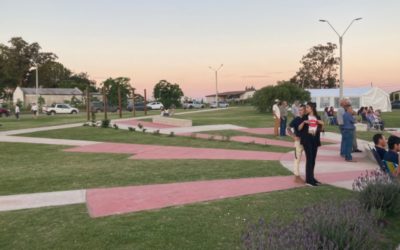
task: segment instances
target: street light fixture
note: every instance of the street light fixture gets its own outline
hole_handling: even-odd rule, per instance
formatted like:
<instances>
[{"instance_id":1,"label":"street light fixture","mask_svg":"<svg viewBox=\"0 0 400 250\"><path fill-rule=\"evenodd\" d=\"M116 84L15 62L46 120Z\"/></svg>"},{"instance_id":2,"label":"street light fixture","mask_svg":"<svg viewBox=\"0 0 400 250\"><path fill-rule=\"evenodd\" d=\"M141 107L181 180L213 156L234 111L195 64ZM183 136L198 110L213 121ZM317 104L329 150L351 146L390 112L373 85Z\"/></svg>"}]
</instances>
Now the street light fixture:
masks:
<instances>
[{"instance_id":1,"label":"street light fixture","mask_svg":"<svg viewBox=\"0 0 400 250\"><path fill-rule=\"evenodd\" d=\"M35 73L36 80L35 80L36 82L35 94L36 104L37 108L38 106L38 97L39 99L38 94L38 65L34 62L32 60L32 64L35 65L29 69L30 71L33 70L37 71L35 72L36 74ZM39 109L36 114L38 115L39 113Z\"/></svg>"},{"instance_id":2,"label":"street light fixture","mask_svg":"<svg viewBox=\"0 0 400 250\"><path fill-rule=\"evenodd\" d=\"M209 66L209 69L215 72L215 76L216 90L216 108L220 107L219 106L218 93L218 72L223 66L223 65L222 63L218 69L214 69L213 67Z\"/></svg>"},{"instance_id":3,"label":"street light fixture","mask_svg":"<svg viewBox=\"0 0 400 250\"><path fill-rule=\"evenodd\" d=\"M343 37L353 23L362 19L361 16L360 18L356 18L351 21L351 22L345 30L341 36L331 24L328 20L322 19L318 20L321 22L325 22L328 23L328 24L338 36L339 37L340 55L340 80L339 84L340 88L340 99L344 98L343 97L343 58L342 53Z\"/></svg>"}]
</instances>

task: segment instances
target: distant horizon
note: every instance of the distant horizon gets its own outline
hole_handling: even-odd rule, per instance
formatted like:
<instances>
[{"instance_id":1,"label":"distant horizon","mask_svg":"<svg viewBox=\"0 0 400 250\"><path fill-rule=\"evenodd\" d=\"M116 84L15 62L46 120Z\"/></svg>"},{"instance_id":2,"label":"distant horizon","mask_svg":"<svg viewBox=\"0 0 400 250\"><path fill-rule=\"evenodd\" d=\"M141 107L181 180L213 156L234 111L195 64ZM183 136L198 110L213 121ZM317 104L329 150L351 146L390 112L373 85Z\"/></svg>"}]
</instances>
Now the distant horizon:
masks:
<instances>
[{"instance_id":1,"label":"distant horizon","mask_svg":"<svg viewBox=\"0 0 400 250\"><path fill-rule=\"evenodd\" d=\"M269 85L273 85L280 80L288 80L299 70L301 57L313 46L330 42L338 44L338 37L326 23L317 22L321 19L328 19L339 32L343 32L353 18L364 17L352 26L344 37L343 57L344 61L344 87L368 87L372 85L390 91L398 90L400 81L400 32L394 32L400 25L400 17L397 12L400 7L400 1L390 0L384 2L355 0L347 1L321 2L301 0L270 1L254 0L250 2L238 0L205 1L197 2L179 0L163 1L159 0L139 1L56 1L44 0L39 2L3 0L2 6L0 43L6 44L11 37L20 36L29 43L38 42L44 51L54 52L59 57L58 61L76 73L87 72L92 80L100 83L109 77L129 76L133 85L141 94L145 88L150 92L157 82L163 79L180 85L187 97L200 98L215 93L214 73L207 67L225 64L219 73L219 92L243 90L247 86L253 86L257 89Z\"/></svg>"}]
</instances>

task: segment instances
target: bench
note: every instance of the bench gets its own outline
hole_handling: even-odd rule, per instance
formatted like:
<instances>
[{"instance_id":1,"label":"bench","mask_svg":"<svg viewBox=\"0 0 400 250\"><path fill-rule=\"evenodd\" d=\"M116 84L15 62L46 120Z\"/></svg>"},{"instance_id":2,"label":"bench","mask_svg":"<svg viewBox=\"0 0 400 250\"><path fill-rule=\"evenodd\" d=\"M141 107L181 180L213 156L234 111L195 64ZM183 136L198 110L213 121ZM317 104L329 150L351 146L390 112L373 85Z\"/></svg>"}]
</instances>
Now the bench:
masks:
<instances>
[{"instance_id":1,"label":"bench","mask_svg":"<svg viewBox=\"0 0 400 250\"><path fill-rule=\"evenodd\" d=\"M161 124L174 126L181 127L191 127L192 125L192 120L182 119L173 118L161 116L156 116L158 117L153 117L152 122L155 123Z\"/></svg>"}]
</instances>

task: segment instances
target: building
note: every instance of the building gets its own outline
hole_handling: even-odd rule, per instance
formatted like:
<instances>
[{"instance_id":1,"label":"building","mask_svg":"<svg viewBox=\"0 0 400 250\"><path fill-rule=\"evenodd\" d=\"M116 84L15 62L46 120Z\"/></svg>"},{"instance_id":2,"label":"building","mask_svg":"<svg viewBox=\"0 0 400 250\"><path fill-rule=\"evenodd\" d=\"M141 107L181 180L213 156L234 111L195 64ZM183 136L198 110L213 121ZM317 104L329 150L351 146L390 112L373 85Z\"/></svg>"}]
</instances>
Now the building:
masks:
<instances>
[{"instance_id":1,"label":"building","mask_svg":"<svg viewBox=\"0 0 400 250\"><path fill-rule=\"evenodd\" d=\"M247 88L246 86L246 89L241 91L231 91L218 93L218 99L221 103L221 101L230 102L239 102L247 100L253 97L253 96L255 92L256 91L254 87ZM206 95L206 103L211 103L216 101L216 94Z\"/></svg>"},{"instance_id":2,"label":"building","mask_svg":"<svg viewBox=\"0 0 400 250\"><path fill-rule=\"evenodd\" d=\"M46 105L50 105L54 103L61 103L70 102L73 97L74 97L81 101L83 100L83 92L77 88L37 88L38 96L41 96L44 100ZM36 92L36 88L25 88L17 87L13 94L13 102L15 105L18 101L22 101L24 106L26 107L33 103L37 102Z\"/></svg>"},{"instance_id":3,"label":"building","mask_svg":"<svg viewBox=\"0 0 400 250\"><path fill-rule=\"evenodd\" d=\"M384 112L391 111L391 105L389 95L388 93L381 89L376 87L370 88L344 88L344 97L349 99L354 109L358 109L365 106L372 106L375 110L379 109ZM329 107L333 106L335 109L339 108L339 98L340 89L307 89L310 93L311 97L311 101L316 102L318 111L322 111L325 107Z\"/></svg>"},{"instance_id":4,"label":"building","mask_svg":"<svg viewBox=\"0 0 400 250\"><path fill-rule=\"evenodd\" d=\"M400 100L400 90L399 90L392 92L390 95L390 100L392 101L396 101Z\"/></svg>"}]
</instances>

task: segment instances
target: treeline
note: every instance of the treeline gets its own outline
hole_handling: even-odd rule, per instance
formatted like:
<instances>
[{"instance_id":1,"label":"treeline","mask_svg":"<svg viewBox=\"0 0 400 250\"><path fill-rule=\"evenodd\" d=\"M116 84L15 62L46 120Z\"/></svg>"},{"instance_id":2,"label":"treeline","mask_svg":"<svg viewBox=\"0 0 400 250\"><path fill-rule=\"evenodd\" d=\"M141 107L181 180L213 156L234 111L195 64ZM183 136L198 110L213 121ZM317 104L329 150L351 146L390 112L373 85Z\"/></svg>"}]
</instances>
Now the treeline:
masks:
<instances>
[{"instance_id":1,"label":"treeline","mask_svg":"<svg viewBox=\"0 0 400 250\"><path fill-rule=\"evenodd\" d=\"M37 42L29 43L20 37L12 37L7 44L0 44L0 98L10 99L14 90L17 86L24 87L35 87L36 72L33 68L38 66L39 78L39 85L44 88L72 88L77 87L84 91L88 86L91 91L95 91L96 87L95 82L89 79L88 73L75 73L66 67L61 63L57 61L57 55L51 52L43 52L41 47Z\"/></svg>"}]
</instances>

